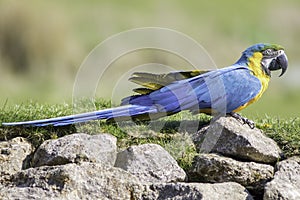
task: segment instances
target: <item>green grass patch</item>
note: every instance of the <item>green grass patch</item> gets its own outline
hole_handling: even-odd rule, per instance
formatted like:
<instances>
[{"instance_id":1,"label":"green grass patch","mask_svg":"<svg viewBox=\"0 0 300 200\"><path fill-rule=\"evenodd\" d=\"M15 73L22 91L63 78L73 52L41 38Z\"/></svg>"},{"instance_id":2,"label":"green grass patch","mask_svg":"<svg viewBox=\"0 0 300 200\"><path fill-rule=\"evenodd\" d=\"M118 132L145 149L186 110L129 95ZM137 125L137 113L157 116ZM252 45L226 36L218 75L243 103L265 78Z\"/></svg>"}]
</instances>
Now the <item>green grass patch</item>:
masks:
<instances>
[{"instance_id":1,"label":"green grass patch","mask_svg":"<svg viewBox=\"0 0 300 200\"><path fill-rule=\"evenodd\" d=\"M277 142L277 143L281 148L286 156L289 157L297 155L300 155L299 149L300 145L300 118L298 117L286 119L283 119L267 116L265 118L257 119L257 123L256 126L264 131L266 134L268 136Z\"/></svg>"},{"instance_id":2,"label":"green grass patch","mask_svg":"<svg viewBox=\"0 0 300 200\"><path fill-rule=\"evenodd\" d=\"M53 139L77 132L82 132L91 134L106 133L114 135L118 140L117 146L121 149L126 149L128 146L149 143L154 143L163 146L177 160L181 167L187 169L192 163L193 158L197 153L194 145L188 133L193 133L210 122L211 117L203 114L197 115L193 115L188 112L183 112L178 114L167 117L147 123L142 123L136 124L133 122L114 122L108 123L104 121L93 121L85 123L61 127L54 127L50 126L44 127L12 127L0 126L0 140L7 140L19 136L27 138L33 145L37 147L44 141L49 139ZM256 121L256 126L264 131L266 135L275 140L283 150L286 156L299 155L300 139L300 118L281 119L267 116L266 117L253 119L252 120ZM41 119L69 115L73 114L73 105L65 103L52 105L48 104L40 104L30 101L19 105L3 105L0 111L0 123L4 122L23 121ZM110 102L99 99L95 103L95 108L100 109L107 108L111 106Z\"/></svg>"}]
</instances>

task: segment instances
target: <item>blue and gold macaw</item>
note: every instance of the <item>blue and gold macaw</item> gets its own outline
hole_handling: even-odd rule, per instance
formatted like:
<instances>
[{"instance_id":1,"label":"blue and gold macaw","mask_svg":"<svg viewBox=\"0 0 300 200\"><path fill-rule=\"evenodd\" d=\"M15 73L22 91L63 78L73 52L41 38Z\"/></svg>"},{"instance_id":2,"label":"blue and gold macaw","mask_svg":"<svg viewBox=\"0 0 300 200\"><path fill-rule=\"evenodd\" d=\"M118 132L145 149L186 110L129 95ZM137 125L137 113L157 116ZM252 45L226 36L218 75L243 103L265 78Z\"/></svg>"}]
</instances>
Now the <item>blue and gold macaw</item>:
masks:
<instances>
[{"instance_id":1,"label":"blue and gold macaw","mask_svg":"<svg viewBox=\"0 0 300 200\"><path fill-rule=\"evenodd\" d=\"M183 110L188 110L194 113L204 113L208 114L219 113L229 114L247 124L253 129L254 123L236 113L258 100L266 90L271 76L271 71L282 69L280 76L284 74L288 65L287 57L282 46L274 44L260 44L256 44L246 49L239 60L231 66L215 70L199 71L179 71L166 74L134 73L129 80L142 86L141 88L133 89L137 94L123 99L121 105L118 107L80 114L41 120L21 122L3 123L3 125L10 126L22 125L37 126L45 126L50 125L57 126L61 126L93 120L99 120L103 119L112 120L146 120L153 119L177 113Z\"/></svg>"}]
</instances>

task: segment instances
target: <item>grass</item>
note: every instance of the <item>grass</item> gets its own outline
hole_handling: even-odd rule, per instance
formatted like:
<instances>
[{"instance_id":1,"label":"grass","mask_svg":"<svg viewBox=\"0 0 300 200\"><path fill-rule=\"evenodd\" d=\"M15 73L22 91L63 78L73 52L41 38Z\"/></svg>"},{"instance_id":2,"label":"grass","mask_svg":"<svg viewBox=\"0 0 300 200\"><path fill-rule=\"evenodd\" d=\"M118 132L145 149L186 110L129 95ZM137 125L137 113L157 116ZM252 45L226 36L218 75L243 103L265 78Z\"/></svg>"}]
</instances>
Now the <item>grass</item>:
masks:
<instances>
[{"instance_id":1,"label":"grass","mask_svg":"<svg viewBox=\"0 0 300 200\"><path fill-rule=\"evenodd\" d=\"M7 140L19 136L27 138L33 145L37 147L44 141L49 139L53 139L77 132L83 132L91 134L104 133L109 133L118 138L118 147L124 150L127 146L148 143L155 143L164 147L172 156L176 158L181 167L186 169L191 165L193 157L196 155L196 149L187 133L197 131L199 127L209 123L211 117L204 115L192 115L186 112L167 117L145 124L146 123L137 125L132 122L118 122L110 123L95 121L77 125L73 125L62 127L10 127L0 126L0 140ZM300 155L299 149L300 145L300 118L281 119L267 116L264 117L252 119L256 121L256 126L264 131L266 135L275 140L284 152L287 157L295 155ZM0 111L0 123L4 122L21 121L48 118L73 114L73 106L67 103L54 105L46 104L40 104L30 101L19 105L9 106L5 104ZM111 106L110 102L102 100L96 100L95 105L97 109L103 109Z\"/></svg>"},{"instance_id":2,"label":"grass","mask_svg":"<svg viewBox=\"0 0 300 200\"><path fill-rule=\"evenodd\" d=\"M263 130L266 134L268 136L277 142L277 143L283 151L285 155L285 156L289 157L297 155L300 155L299 149L300 145L300 118L298 117L286 119L274 118L267 116L265 118L259 119L257 121L257 127Z\"/></svg>"}]
</instances>

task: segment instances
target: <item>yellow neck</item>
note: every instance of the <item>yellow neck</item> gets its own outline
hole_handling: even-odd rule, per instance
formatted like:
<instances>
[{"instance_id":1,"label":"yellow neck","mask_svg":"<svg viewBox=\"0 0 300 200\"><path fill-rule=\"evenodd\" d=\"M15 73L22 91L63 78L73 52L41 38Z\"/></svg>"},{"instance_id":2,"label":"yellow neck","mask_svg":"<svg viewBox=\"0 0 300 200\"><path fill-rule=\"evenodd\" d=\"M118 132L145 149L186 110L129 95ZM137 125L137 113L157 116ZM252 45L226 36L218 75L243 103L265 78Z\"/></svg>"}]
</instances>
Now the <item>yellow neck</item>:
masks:
<instances>
[{"instance_id":1,"label":"yellow neck","mask_svg":"<svg viewBox=\"0 0 300 200\"><path fill-rule=\"evenodd\" d=\"M267 89L270 78L264 71L261 66L262 54L258 52L256 54L255 52L251 58L249 58L248 66L251 71L252 75L256 76L260 81L261 83L261 88L259 92L255 97L245 104L233 111L236 112L237 112L245 108L249 105L257 101L262 95L265 91Z\"/></svg>"}]
</instances>

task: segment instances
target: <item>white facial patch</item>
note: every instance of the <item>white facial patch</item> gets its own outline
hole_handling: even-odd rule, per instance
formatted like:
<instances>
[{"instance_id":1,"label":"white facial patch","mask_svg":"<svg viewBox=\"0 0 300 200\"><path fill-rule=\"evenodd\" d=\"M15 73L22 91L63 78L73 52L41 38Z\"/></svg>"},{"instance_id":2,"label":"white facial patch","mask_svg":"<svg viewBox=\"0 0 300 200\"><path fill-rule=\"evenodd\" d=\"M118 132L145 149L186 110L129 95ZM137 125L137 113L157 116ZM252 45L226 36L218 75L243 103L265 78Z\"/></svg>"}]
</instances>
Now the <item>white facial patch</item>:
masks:
<instances>
[{"instance_id":1,"label":"white facial patch","mask_svg":"<svg viewBox=\"0 0 300 200\"><path fill-rule=\"evenodd\" d=\"M274 58L266 58L262 59L261 63L264 67L268 68L269 66L269 65Z\"/></svg>"}]
</instances>

